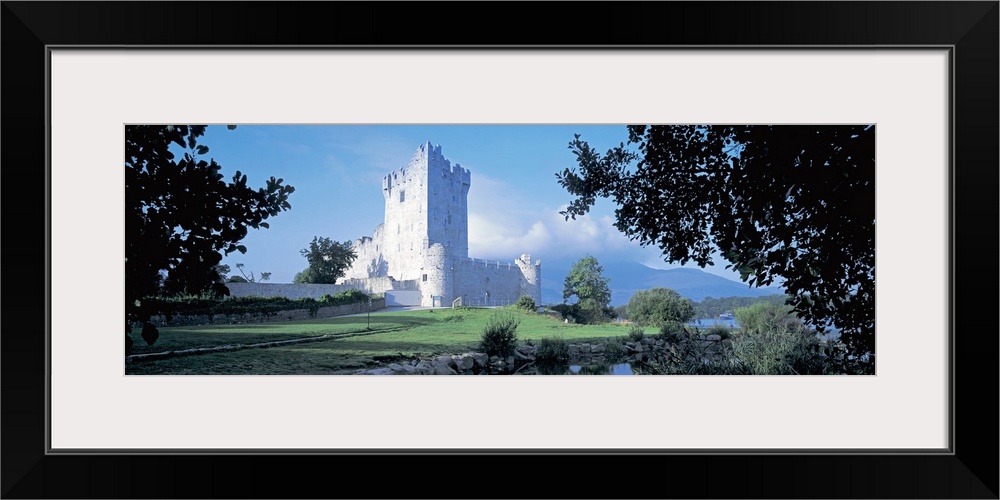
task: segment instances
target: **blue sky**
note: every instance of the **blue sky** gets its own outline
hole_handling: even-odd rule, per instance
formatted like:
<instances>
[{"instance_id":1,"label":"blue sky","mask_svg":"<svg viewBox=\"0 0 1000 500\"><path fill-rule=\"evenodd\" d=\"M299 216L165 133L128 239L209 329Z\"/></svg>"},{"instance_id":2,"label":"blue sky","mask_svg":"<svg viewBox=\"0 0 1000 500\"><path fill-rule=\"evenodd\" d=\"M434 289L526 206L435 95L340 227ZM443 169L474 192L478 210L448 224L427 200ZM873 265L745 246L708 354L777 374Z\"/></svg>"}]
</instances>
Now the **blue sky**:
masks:
<instances>
[{"instance_id":1,"label":"blue sky","mask_svg":"<svg viewBox=\"0 0 1000 500\"><path fill-rule=\"evenodd\" d=\"M444 157L472 171L469 198L469 257L509 261L526 252L543 263L543 278L546 261L571 261L590 254L603 261L635 261L661 270L680 266L664 263L657 248L642 248L614 228L614 204L600 199L587 216L567 221L558 213L573 198L558 184L554 173L575 165L575 157L567 146L577 132L601 152L627 139L626 126L556 125L300 125L239 125L234 131L220 125L210 126L199 142L210 148L208 155L220 164L227 182L238 169L248 176L248 185L258 189L273 174L296 188L288 200L293 208L269 219L270 229L251 230L243 241L247 254L234 253L223 259L237 275L236 263L244 263L246 272L270 272L272 283L290 283L296 273L308 266L300 252L316 235L342 242L370 234L383 219L384 205L380 181L387 173L405 166L418 146L428 141L441 146ZM725 269L725 262L716 258L716 265L703 270L739 282L738 274Z\"/></svg>"}]
</instances>

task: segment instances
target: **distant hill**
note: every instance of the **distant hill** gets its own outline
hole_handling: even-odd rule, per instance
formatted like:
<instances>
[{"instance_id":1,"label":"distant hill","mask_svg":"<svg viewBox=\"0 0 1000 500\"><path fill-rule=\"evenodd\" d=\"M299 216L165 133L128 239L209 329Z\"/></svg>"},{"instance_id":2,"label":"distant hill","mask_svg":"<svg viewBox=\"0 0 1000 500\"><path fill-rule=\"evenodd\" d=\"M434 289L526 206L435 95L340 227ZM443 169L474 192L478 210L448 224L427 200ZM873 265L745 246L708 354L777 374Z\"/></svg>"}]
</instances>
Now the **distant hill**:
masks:
<instances>
[{"instance_id":1,"label":"distant hill","mask_svg":"<svg viewBox=\"0 0 1000 500\"><path fill-rule=\"evenodd\" d=\"M696 269L682 268L667 270L654 269L636 262L601 262L605 276L611 278L612 306L625 305L636 291L659 287L673 289L683 296L694 301L700 301L707 297L717 298L735 296L755 297L773 294L784 294L783 289L776 287L752 288L747 284L731 280ZM542 301L546 304L562 303L563 282L572 265L572 262L542 262Z\"/></svg>"}]
</instances>

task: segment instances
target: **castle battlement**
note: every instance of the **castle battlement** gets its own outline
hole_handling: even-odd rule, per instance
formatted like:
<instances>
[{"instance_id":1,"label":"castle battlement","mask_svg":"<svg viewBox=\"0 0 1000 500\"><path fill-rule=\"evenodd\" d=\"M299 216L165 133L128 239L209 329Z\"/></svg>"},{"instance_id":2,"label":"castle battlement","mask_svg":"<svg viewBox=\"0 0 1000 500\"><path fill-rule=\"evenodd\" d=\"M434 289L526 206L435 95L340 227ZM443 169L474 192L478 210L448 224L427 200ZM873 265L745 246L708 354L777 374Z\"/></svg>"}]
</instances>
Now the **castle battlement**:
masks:
<instances>
[{"instance_id":1,"label":"castle battlement","mask_svg":"<svg viewBox=\"0 0 1000 500\"><path fill-rule=\"evenodd\" d=\"M449 304L454 298L463 297L466 304L478 303L488 305L513 302L522 295L528 295L540 304L540 261L532 265L528 253L510 262L489 261L468 258L468 195L471 185L471 171L444 157L441 146L426 142L418 147L405 167L392 171L382 178L382 189L385 201L385 217L372 236L355 240L354 247L358 256L344 280L368 279L388 276L400 281L416 280L422 295L421 303L427 306Z\"/></svg>"}]
</instances>

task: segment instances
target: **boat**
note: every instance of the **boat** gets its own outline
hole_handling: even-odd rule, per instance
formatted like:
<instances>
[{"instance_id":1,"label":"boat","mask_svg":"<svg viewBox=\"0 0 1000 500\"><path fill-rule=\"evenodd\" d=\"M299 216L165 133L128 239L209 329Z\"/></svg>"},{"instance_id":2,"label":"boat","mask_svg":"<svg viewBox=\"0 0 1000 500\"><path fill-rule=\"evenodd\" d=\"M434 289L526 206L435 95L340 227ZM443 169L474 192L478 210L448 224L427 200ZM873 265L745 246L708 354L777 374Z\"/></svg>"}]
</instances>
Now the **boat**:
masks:
<instances>
[{"instance_id":1,"label":"boat","mask_svg":"<svg viewBox=\"0 0 1000 500\"><path fill-rule=\"evenodd\" d=\"M733 320L734 318L735 317L731 314L727 313L723 313L719 315L719 319L722 320Z\"/></svg>"}]
</instances>

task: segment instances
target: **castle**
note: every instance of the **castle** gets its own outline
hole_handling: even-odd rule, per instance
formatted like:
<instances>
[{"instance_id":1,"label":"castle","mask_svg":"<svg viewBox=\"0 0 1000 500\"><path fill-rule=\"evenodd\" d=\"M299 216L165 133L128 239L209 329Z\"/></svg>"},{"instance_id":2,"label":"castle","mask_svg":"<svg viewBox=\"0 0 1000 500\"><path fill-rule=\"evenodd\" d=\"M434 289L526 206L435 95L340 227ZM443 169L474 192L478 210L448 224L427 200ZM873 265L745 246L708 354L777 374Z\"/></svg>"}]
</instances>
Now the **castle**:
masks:
<instances>
[{"instance_id":1,"label":"castle","mask_svg":"<svg viewBox=\"0 0 1000 500\"><path fill-rule=\"evenodd\" d=\"M431 307L457 305L510 305L522 295L532 297L537 305L541 300L541 265L525 254L509 263L468 258L468 194L471 183L470 171L444 158L440 147L427 143L420 145L406 166L385 176L381 182L385 203L384 222L376 227L372 235L355 240L352 245L358 257L338 284L352 285L370 291L407 290L415 296L419 291L419 305Z\"/></svg>"}]
</instances>

